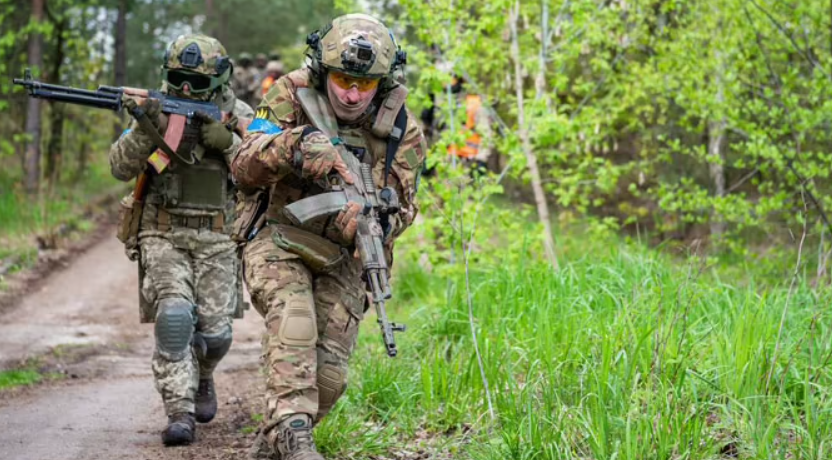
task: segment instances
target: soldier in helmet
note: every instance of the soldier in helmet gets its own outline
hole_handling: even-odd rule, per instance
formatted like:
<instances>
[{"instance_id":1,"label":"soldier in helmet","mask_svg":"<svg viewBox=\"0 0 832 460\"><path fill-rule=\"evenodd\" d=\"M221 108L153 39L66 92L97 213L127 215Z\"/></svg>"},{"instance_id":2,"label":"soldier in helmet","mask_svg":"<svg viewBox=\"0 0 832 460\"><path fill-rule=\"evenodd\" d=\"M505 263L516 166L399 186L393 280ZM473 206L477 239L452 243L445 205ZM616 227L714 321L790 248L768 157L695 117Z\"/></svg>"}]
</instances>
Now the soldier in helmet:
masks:
<instances>
[{"instance_id":1,"label":"soldier in helmet","mask_svg":"<svg viewBox=\"0 0 832 460\"><path fill-rule=\"evenodd\" d=\"M159 100L147 99L142 106L152 125L134 122L112 146L109 155L112 175L126 182L147 170L149 183L137 227L137 246L128 248L140 261L140 299L143 321L155 322L156 348L151 362L157 389L161 395L169 421L161 436L165 445L189 444L194 440L195 422L207 423L216 415L217 405L212 373L230 347L232 340L232 317L241 304L238 281L239 265L235 243L229 237L234 212L229 169L241 142L241 132L236 130L235 119L251 119L254 111L236 98L230 88L231 64L224 47L216 39L202 35L184 35L174 40L167 50L162 69L162 92L178 97L213 102L227 115L227 122L216 121L206 116L197 116L203 122L196 142L185 148L174 149L175 157L160 161L156 147L174 122L160 113ZM124 106L136 107L136 101L125 96ZM155 169L148 170L148 163L155 165Z\"/></svg>"},{"instance_id":2,"label":"soldier in helmet","mask_svg":"<svg viewBox=\"0 0 832 460\"><path fill-rule=\"evenodd\" d=\"M375 18L361 14L343 15L307 39L310 49L308 66L281 77L265 96L231 169L240 188L249 191L264 189L270 198L265 215L268 224L249 241L244 252L245 277L255 307L265 318L267 332L264 342L268 373L264 434L267 442L281 460L321 460L311 437L312 426L326 416L346 389L348 360L354 349L360 323L369 304L360 260L351 257L355 249L356 219L361 206L351 203L335 216L314 219L304 227L293 224L281 211L287 204L323 192L320 180L337 173L347 182L354 180L333 144L342 142L350 153L372 167L374 183L381 188L386 183L397 191L402 211L390 216L384 239L389 261L395 239L410 226L418 210L415 196L426 152L424 140L415 119L405 107L407 90L395 76L407 60L388 28ZM338 137L331 139L316 127L313 119L338 128Z\"/></svg>"},{"instance_id":3,"label":"soldier in helmet","mask_svg":"<svg viewBox=\"0 0 832 460\"><path fill-rule=\"evenodd\" d=\"M234 66L233 73L232 88L237 98L245 103L253 106L254 98L254 94L253 89L255 88L257 77L251 54L245 52L240 54Z\"/></svg>"}]
</instances>

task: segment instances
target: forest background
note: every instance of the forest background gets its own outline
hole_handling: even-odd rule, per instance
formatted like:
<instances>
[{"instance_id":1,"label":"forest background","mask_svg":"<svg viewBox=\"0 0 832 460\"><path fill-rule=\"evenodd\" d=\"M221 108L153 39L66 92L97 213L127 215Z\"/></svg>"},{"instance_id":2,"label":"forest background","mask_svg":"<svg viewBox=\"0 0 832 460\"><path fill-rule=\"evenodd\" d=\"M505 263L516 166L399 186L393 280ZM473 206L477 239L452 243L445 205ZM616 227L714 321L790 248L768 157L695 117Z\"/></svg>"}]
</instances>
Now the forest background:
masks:
<instances>
[{"instance_id":1,"label":"forest background","mask_svg":"<svg viewBox=\"0 0 832 460\"><path fill-rule=\"evenodd\" d=\"M386 18L411 55L407 70L414 114L434 101L446 115L449 101L442 94L453 74L467 77L469 91L481 93L500 121L499 149L515 192L535 203L544 224L549 213L561 224L578 221L634 234L653 244L703 243L747 257L795 243L804 218L810 219L809 239L823 239L828 225L821 212L832 205L829 190L830 91L832 87L832 5L818 0L795 2L750 0L678 1L572 0L537 2L443 0L431 1L312 1L68 0L1 0L0 9L0 161L0 223L23 234L46 231L72 213L73 189L88 195L112 183L102 167L102 153L124 122L108 113L27 100L23 89L10 84L28 66L46 82L88 87L104 84L157 87L159 61L168 41L183 31L199 31L217 35L231 53L281 51L289 68L302 65L303 38L339 10L368 9ZM465 137L447 128L435 152ZM824 242L818 274L827 274L829 244ZM456 121L464 119L464 110L457 106Z\"/></svg>"},{"instance_id":2,"label":"forest background","mask_svg":"<svg viewBox=\"0 0 832 460\"><path fill-rule=\"evenodd\" d=\"M825 209L832 209L829 151L832 115L832 3L815 0L486 0L309 1L280 0L0 1L0 257L20 251L32 258L31 233L48 233L80 213L91 197L127 190L110 178L104 153L123 122L110 113L43 103L38 110L10 80L28 66L45 81L91 88L103 84L155 87L166 41L187 30L217 35L231 53L281 51L289 68L301 65L304 36L341 11L370 11L386 20L410 55L406 72L414 114L435 103L446 127L428 157L439 173L421 189L422 219L399 246L398 308L416 327L402 341L410 356L393 363L380 358L374 333L363 335L346 401L317 432L324 451L352 458L385 453L405 439L429 439L454 458L828 458L832 434L832 331L828 309L832 238ZM446 160L446 147L466 139L459 128L465 111L446 90L454 75L465 78L468 90L482 95L492 112L501 160L493 173L472 181L467 170Z\"/></svg>"}]
</instances>

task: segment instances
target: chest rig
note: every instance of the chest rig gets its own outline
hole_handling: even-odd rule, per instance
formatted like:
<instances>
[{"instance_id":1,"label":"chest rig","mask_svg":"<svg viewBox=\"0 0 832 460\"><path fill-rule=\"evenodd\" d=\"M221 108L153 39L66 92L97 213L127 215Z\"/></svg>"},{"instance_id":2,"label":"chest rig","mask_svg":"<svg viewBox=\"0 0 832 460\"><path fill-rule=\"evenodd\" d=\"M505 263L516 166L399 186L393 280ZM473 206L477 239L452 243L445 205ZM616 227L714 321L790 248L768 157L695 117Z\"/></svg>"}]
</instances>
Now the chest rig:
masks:
<instances>
[{"instance_id":1,"label":"chest rig","mask_svg":"<svg viewBox=\"0 0 832 460\"><path fill-rule=\"evenodd\" d=\"M189 164L181 161L175 161L161 174L154 177L155 190L158 195L159 205L164 209L173 209L178 208L199 211L220 211L225 209L227 203L228 183L229 170L223 157L212 155L194 155L195 162Z\"/></svg>"},{"instance_id":2,"label":"chest rig","mask_svg":"<svg viewBox=\"0 0 832 460\"><path fill-rule=\"evenodd\" d=\"M293 176L288 176L270 188L268 209L265 213L269 222L274 225L272 238L278 247L299 256L311 266L334 266L344 253L339 245L343 243L331 224L334 217L344 204L335 200L329 203L324 195L339 195L335 193L326 193L328 189ZM298 89L295 95L301 103L304 118L311 124L332 137L332 142L343 146L361 163L374 171L380 161L384 161L383 180L386 187L386 179L406 128L407 118L404 102L407 91L403 86L393 90L382 102L374 118L353 126L339 124L327 99L316 90L306 87ZM302 202L310 202L310 197L320 197L311 201L316 204L300 205L308 217L301 222L291 218L284 212ZM246 239L252 239L260 227L256 224L253 233L246 227ZM374 188L381 184L369 184L377 180L368 179L368 186Z\"/></svg>"}]
</instances>

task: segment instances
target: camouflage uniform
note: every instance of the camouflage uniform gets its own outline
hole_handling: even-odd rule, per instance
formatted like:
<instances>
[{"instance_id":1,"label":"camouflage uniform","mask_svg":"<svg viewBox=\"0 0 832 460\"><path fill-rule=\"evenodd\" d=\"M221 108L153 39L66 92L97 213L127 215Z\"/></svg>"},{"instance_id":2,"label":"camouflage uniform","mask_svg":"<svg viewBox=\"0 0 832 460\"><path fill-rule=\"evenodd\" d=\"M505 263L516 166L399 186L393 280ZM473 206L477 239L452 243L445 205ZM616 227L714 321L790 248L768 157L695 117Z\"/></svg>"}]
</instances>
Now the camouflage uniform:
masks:
<instances>
[{"instance_id":1,"label":"camouflage uniform","mask_svg":"<svg viewBox=\"0 0 832 460\"><path fill-rule=\"evenodd\" d=\"M360 260L353 258L353 242L346 239L330 217L321 217L300 228L292 224L281 211L287 205L325 190L308 178L302 178L289 160L297 150L314 149L305 133L310 130L310 119L301 106L297 94L299 88L317 88L320 95L325 75L303 68L280 78L265 96L252 125L261 124L273 127L259 132L249 131L232 166L232 172L240 188L268 190L270 200L266 213L269 224L246 246L243 257L245 278L255 308L264 316L267 330L264 340L264 353L268 371L265 422L269 444L274 445L280 430L274 429L283 420L296 414L306 414L319 422L332 408L346 388L348 360L354 348L360 323L368 305ZM419 174L426 154L424 139L414 117L408 111L408 121L389 174L389 185L395 188L401 201L402 212L391 217L392 230L386 244L387 259L392 262L393 241L413 222L418 210L415 198ZM374 182L378 185L383 184L387 138L374 135L373 126L381 107L391 94L401 95L405 89L391 79L383 81L371 110L349 125L338 120L339 136L351 151L372 166ZM340 258L323 267L301 247L308 235L320 237L340 250ZM333 21L333 29L348 30L381 23L365 15L349 15ZM389 54L377 56L377 62L386 69L393 67L390 53L396 46L381 47Z\"/></svg>"},{"instance_id":2,"label":"camouflage uniform","mask_svg":"<svg viewBox=\"0 0 832 460\"><path fill-rule=\"evenodd\" d=\"M228 170L241 142L240 134L234 132L230 147L222 151L204 147L202 138L189 154L198 160L194 166L174 159L161 174L151 174L139 228L140 267L144 274L140 289L145 310L142 316L149 321L157 320L157 348L151 361L157 389L161 393L167 415L194 412L194 401L199 379L209 378L219 361L230 347L232 317L241 295L237 288L239 265L235 243L229 237L234 212L233 191L228 182ZM112 174L119 180L128 181L146 170L149 158L155 149L153 142L147 135L137 132L138 124L134 121L131 126L111 147L109 157ZM176 308L191 325L192 343L182 354L165 350L164 343L172 337L160 336L159 320L170 308ZM209 93L183 96L168 86L167 81L162 90L183 97L213 101L223 112L232 114L241 119L252 119L254 110L235 98L227 83ZM196 43L203 51L219 44L213 39L199 35L186 37L186 43ZM216 56L205 55L201 67L216 62ZM175 69L176 55L167 58L167 67ZM182 43L181 37L172 46ZM164 121L160 129L164 134Z\"/></svg>"}]
</instances>

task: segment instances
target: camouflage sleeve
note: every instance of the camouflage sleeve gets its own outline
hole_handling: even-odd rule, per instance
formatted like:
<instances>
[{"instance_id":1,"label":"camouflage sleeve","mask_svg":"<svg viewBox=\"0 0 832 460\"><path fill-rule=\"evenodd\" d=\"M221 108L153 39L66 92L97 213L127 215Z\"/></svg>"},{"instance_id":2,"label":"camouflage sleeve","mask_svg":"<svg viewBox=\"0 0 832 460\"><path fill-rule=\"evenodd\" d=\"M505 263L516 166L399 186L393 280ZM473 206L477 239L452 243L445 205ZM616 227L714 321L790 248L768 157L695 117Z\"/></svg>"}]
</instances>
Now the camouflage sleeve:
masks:
<instances>
[{"instance_id":1,"label":"camouflage sleeve","mask_svg":"<svg viewBox=\"0 0 832 460\"><path fill-rule=\"evenodd\" d=\"M237 99L233 111L233 115L237 117L238 121L238 126L246 126L254 117L254 110L247 104ZM230 167L233 163L242 142L242 131L234 129L232 139L232 145L223 152L227 163Z\"/></svg>"},{"instance_id":2,"label":"camouflage sleeve","mask_svg":"<svg viewBox=\"0 0 832 460\"><path fill-rule=\"evenodd\" d=\"M416 119L408 109L408 119L407 130L396 154L388 181L388 185L394 187L400 199L401 211L391 220L392 228L392 239L398 238L413 222L419 210L416 198L416 193L418 189L422 168L425 162L427 150L426 141Z\"/></svg>"},{"instance_id":3,"label":"camouflage sleeve","mask_svg":"<svg viewBox=\"0 0 832 460\"><path fill-rule=\"evenodd\" d=\"M128 181L136 177L145 170L147 160L153 150L154 146L153 141L145 135L136 132L137 123L132 121L129 128L112 145L109 152L109 161L112 175L117 179L123 181Z\"/></svg>"},{"instance_id":4,"label":"camouflage sleeve","mask_svg":"<svg viewBox=\"0 0 832 460\"><path fill-rule=\"evenodd\" d=\"M295 97L296 85L290 74L281 78L274 84L256 110L255 116L232 164L232 173L238 185L244 188L259 188L274 184L294 170L293 162L294 152L300 141L305 125L297 125L301 108Z\"/></svg>"}]
</instances>

